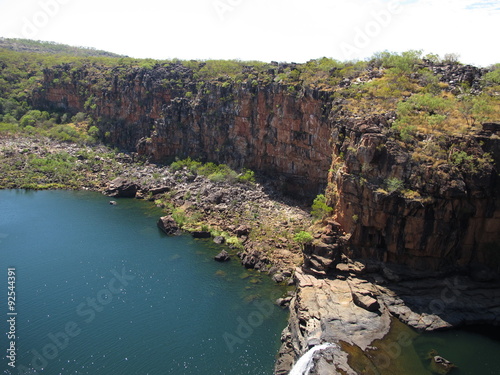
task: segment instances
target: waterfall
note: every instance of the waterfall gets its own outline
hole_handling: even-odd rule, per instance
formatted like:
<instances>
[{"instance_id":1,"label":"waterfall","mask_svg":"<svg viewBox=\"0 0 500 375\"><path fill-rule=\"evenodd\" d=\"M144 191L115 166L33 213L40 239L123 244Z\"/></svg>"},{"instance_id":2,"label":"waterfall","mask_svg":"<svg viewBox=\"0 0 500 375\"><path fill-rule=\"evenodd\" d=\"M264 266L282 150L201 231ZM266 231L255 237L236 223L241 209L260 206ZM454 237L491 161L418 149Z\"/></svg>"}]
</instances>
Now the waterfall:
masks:
<instances>
[{"instance_id":1,"label":"waterfall","mask_svg":"<svg viewBox=\"0 0 500 375\"><path fill-rule=\"evenodd\" d=\"M324 344L315 346L308 351L300 357L293 367L289 373L289 375L308 375L313 365L313 357L316 352L323 350L329 347L336 346L333 344L326 343L328 344Z\"/></svg>"}]
</instances>

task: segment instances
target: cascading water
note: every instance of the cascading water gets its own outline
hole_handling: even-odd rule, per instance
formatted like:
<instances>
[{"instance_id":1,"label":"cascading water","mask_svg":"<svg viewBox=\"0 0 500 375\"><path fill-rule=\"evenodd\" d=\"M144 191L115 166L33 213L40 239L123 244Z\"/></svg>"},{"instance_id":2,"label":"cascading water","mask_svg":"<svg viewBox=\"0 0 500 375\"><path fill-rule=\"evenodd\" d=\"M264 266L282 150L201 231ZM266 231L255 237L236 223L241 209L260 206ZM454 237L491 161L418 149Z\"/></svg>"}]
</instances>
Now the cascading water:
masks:
<instances>
[{"instance_id":1,"label":"cascading water","mask_svg":"<svg viewBox=\"0 0 500 375\"><path fill-rule=\"evenodd\" d=\"M308 375L313 366L313 358L315 353L322 350L332 347L336 346L335 344L327 343L328 344L323 344L315 346L308 351L303 355L301 356L292 369L289 373L289 375Z\"/></svg>"}]
</instances>

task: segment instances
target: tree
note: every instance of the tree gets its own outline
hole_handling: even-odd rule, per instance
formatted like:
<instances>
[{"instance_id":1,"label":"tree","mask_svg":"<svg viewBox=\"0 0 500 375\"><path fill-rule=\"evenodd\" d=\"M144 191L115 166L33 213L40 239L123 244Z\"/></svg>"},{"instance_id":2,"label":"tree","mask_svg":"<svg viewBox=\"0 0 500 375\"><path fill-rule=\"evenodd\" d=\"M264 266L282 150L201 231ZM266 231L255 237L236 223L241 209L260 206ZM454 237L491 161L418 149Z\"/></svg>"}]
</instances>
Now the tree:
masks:
<instances>
[{"instance_id":1,"label":"tree","mask_svg":"<svg viewBox=\"0 0 500 375\"><path fill-rule=\"evenodd\" d=\"M443 63L453 64L457 64L459 63L460 55L456 53L448 53L444 55Z\"/></svg>"},{"instance_id":2,"label":"tree","mask_svg":"<svg viewBox=\"0 0 500 375\"><path fill-rule=\"evenodd\" d=\"M294 237L294 240L299 243L303 247L304 245L313 241L313 237L311 234L311 233L304 231L299 231L301 232L296 233Z\"/></svg>"},{"instance_id":3,"label":"tree","mask_svg":"<svg viewBox=\"0 0 500 375\"><path fill-rule=\"evenodd\" d=\"M312 216L317 219L321 219L332 212L333 208L329 207L326 203L326 198L323 194L319 194L314 200L311 209L312 207L311 214Z\"/></svg>"},{"instance_id":4,"label":"tree","mask_svg":"<svg viewBox=\"0 0 500 375\"><path fill-rule=\"evenodd\" d=\"M75 123L77 123L82 122L86 120L86 114L82 112L78 112L75 116L72 117L72 121Z\"/></svg>"},{"instance_id":5,"label":"tree","mask_svg":"<svg viewBox=\"0 0 500 375\"><path fill-rule=\"evenodd\" d=\"M95 126L91 126L88 130L88 135L92 137L97 139L99 134L99 129Z\"/></svg>"}]
</instances>

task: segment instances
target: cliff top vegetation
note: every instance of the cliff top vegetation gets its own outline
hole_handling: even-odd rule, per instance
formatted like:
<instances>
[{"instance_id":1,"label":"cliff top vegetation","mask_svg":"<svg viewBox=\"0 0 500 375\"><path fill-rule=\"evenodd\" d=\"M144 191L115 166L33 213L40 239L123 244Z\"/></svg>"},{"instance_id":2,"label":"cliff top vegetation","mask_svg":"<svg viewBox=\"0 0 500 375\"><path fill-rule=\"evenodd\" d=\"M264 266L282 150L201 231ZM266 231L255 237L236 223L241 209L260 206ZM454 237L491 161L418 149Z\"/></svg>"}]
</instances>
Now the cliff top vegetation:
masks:
<instances>
[{"instance_id":1,"label":"cliff top vegetation","mask_svg":"<svg viewBox=\"0 0 500 375\"><path fill-rule=\"evenodd\" d=\"M158 87L171 88L178 97L194 100L210 92L208 85L227 87L249 87L255 89L272 85L284 85L289 95L300 97L308 90L316 90L328 97L333 105L339 107L344 117L356 118L391 112L395 114L392 130L396 138L403 142L418 147L418 135L464 134L479 130L482 123L500 119L500 64L483 69L461 64L456 55L447 55L442 58L433 54L423 56L421 51L409 51L401 53L380 52L367 61L339 61L324 57L301 64L289 63L225 60L194 61L135 59L86 48L77 48L53 43L2 39L0 43L0 129L4 132L42 133L63 140L87 142L95 140L99 134L97 119L92 118L92 110L96 108L91 90L85 91L87 113L44 112L29 105L33 90L43 89L44 72L53 71L55 77L49 85L92 84L93 90L109 90L115 80L132 80L139 75L152 74Z\"/></svg>"},{"instance_id":2,"label":"cliff top vegetation","mask_svg":"<svg viewBox=\"0 0 500 375\"><path fill-rule=\"evenodd\" d=\"M52 54L69 55L77 57L124 57L124 56L90 47L76 47L58 43L45 41L38 41L26 39L4 38L0 38L0 48L21 52L45 53Z\"/></svg>"}]
</instances>

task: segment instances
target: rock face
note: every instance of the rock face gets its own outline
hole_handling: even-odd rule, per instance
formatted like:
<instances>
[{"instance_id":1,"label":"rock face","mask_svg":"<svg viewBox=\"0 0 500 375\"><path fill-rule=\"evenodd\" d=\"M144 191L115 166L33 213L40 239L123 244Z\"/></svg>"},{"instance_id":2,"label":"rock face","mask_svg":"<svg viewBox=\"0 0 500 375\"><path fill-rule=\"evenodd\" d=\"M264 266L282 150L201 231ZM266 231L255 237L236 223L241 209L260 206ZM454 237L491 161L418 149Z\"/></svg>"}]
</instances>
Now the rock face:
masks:
<instances>
[{"instance_id":1,"label":"rock face","mask_svg":"<svg viewBox=\"0 0 500 375\"><path fill-rule=\"evenodd\" d=\"M448 160L433 164L420 162L388 133L396 115L389 113L368 118L350 118L342 107L342 100L333 100L331 91L298 85L294 87L280 84L276 72L267 73L272 80L238 83L231 80L199 80L190 68L177 63L164 63L150 68L106 68L93 64L76 68L70 65L45 70L43 82L30 99L34 106L41 109L57 109L72 113L86 110L97 120L102 139L120 148L137 152L153 161L163 162L176 157L191 157L255 169L272 177L276 185L289 194L311 198L322 192L328 183L330 203L336 206L337 220L343 230L351 236L348 244L353 258L369 258L410 265L415 268L466 267L479 263L500 271L500 237L499 180L493 164L479 167L478 172L466 173ZM483 157L487 152L500 166L500 144L496 123L488 123L483 133L444 140L451 155L455 143L471 158ZM452 88L465 82L475 87L484 70L455 64L434 64L427 62L427 66ZM325 249L310 249L310 269L327 272L337 260L318 254ZM109 193L119 196L134 196L134 186L110 187ZM430 139L426 146L430 150L439 140ZM216 202L224 198L219 193L210 198ZM394 187L386 187L392 180Z\"/></svg>"},{"instance_id":2,"label":"rock face","mask_svg":"<svg viewBox=\"0 0 500 375\"><path fill-rule=\"evenodd\" d=\"M475 264L485 265L496 272L500 272L500 188L497 170L491 162L460 164L456 159L438 160L434 166L417 160L418 154L409 152L402 144L387 137L388 116L379 116L373 118L346 122L334 130L335 156L330 175L330 188L329 197L336 208L336 219L350 236L348 255L352 258L375 259L410 266L415 269L469 268ZM490 125L485 131L467 139L467 145L462 155L474 155L474 160L481 160L487 152L498 165L500 154L500 138L491 136ZM449 137L441 146L453 152L453 145L465 140Z\"/></svg>"},{"instance_id":3,"label":"rock face","mask_svg":"<svg viewBox=\"0 0 500 375\"><path fill-rule=\"evenodd\" d=\"M317 234L315 237L317 237L313 242L305 244L303 252L304 258L304 264L303 269L307 272L318 277L322 277L330 275L336 271L336 266L340 261L343 250L343 239L341 239L341 235L340 224L330 219L322 232Z\"/></svg>"},{"instance_id":4,"label":"rock face","mask_svg":"<svg viewBox=\"0 0 500 375\"><path fill-rule=\"evenodd\" d=\"M468 84L472 88L477 90L481 78L488 70L479 68L469 65L464 65L456 63L433 63L429 61L426 61L426 65L432 72L440 77L440 81L449 84L452 89L455 89L464 83Z\"/></svg>"},{"instance_id":5,"label":"rock face","mask_svg":"<svg viewBox=\"0 0 500 375\"><path fill-rule=\"evenodd\" d=\"M498 174L500 163L500 124L493 122L485 124L482 131L466 135L427 137L418 134L406 144L393 133L394 112L362 117L346 115L340 99L327 90L281 85L274 72L271 81L252 84L222 79L197 81L190 69L180 64L168 63L151 68L103 68L96 65L68 66L45 70L42 84L31 99L37 108L58 109L72 113L87 110L98 122L101 138L120 148L135 152L153 161L163 162L176 157L190 157L227 164L233 167L247 167L272 176L277 185L287 192L302 197L314 197L328 185L326 196L335 214L304 248L304 265L295 270L294 280L298 287L295 296L282 305L290 304L290 322L282 337L283 344L276 368L276 374L286 374L297 359L311 348L326 343L336 343L315 354L313 374L355 374L360 372L348 363L346 346L362 352L388 332L392 316L419 330L432 330L466 324L500 324L500 286L496 281L500 267L500 190ZM475 91L483 70L468 66L428 64L452 92L466 82ZM256 245L238 254L245 267L273 273L275 282L284 282L292 275L273 269L265 250ZM204 207L228 212L232 200L225 192L205 190L200 199ZM111 182L107 193L114 196L137 196L137 187L122 177ZM257 227L235 226L227 229L246 244ZM162 217L157 225L167 234L176 234L179 229L171 217ZM177 178L154 187L160 193L176 186ZM349 87L353 82L346 78L338 87ZM433 155L444 150L444 155L440 160ZM220 253L216 260L226 260L226 254ZM179 199L187 194L181 191L174 194Z\"/></svg>"},{"instance_id":6,"label":"rock face","mask_svg":"<svg viewBox=\"0 0 500 375\"><path fill-rule=\"evenodd\" d=\"M375 366L378 362L365 353L374 340L384 337L390 329L392 316L420 331L429 331L471 324L485 324L500 325L500 285L499 281L477 282L466 276L454 275L441 272L416 272L404 266L388 265L381 262L355 262L344 259L337 267L337 278L319 278L307 274L301 269L297 269L295 273L298 288L295 297L291 300L289 325L282 333L283 344L275 368L275 374L286 374L297 360L312 347L325 343L340 344L344 353L338 350L334 356L322 351L315 359L313 374L357 374L366 373L366 366L372 366L372 373L379 373ZM348 363L345 359L346 351L357 356Z\"/></svg>"},{"instance_id":7,"label":"rock face","mask_svg":"<svg viewBox=\"0 0 500 375\"><path fill-rule=\"evenodd\" d=\"M258 250L252 249L252 250L244 252L239 253L238 256L240 257L242 265L249 269L254 269L264 271L268 269L270 265L270 261L262 252Z\"/></svg>"},{"instance_id":8,"label":"rock face","mask_svg":"<svg viewBox=\"0 0 500 375\"><path fill-rule=\"evenodd\" d=\"M57 109L72 113L86 110L98 119L102 137L113 145L126 150L135 151L155 162L186 156L228 164L234 168L246 167L268 174L279 181L280 186L289 193L304 197L312 197L324 190L331 161L331 122L327 119L331 107L330 92L308 89L298 92L291 92L288 86L275 83L254 85L243 83L197 82L192 71L181 64L156 65L153 69L130 68L126 72L93 66L84 66L75 70L69 65L44 71L43 87L35 92L32 101L37 108Z\"/></svg>"},{"instance_id":9,"label":"rock face","mask_svg":"<svg viewBox=\"0 0 500 375\"><path fill-rule=\"evenodd\" d=\"M211 238L211 233L206 231L192 231L191 234L193 238L204 239Z\"/></svg>"},{"instance_id":10,"label":"rock face","mask_svg":"<svg viewBox=\"0 0 500 375\"><path fill-rule=\"evenodd\" d=\"M336 343L342 341L351 345L356 345L364 351L373 340L383 338L390 328L390 315L387 309L382 305L376 309L372 308L368 309L358 306L354 301L353 295L360 295L364 293L370 293L375 296L377 292L376 287L368 282L352 278L344 280L338 279L318 279L314 276L305 274L301 269L296 269L295 276L298 288L296 296L291 300L289 325L282 335L283 343L275 370L276 375L287 374L295 360L311 347L323 342L330 343ZM324 361L321 365L325 374L337 374L338 368L355 374L346 361L342 363L343 356L334 356L331 362Z\"/></svg>"}]
</instances>

